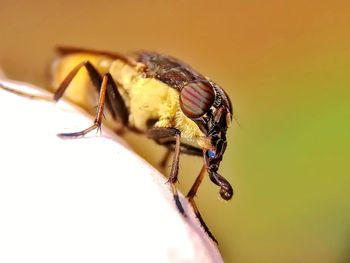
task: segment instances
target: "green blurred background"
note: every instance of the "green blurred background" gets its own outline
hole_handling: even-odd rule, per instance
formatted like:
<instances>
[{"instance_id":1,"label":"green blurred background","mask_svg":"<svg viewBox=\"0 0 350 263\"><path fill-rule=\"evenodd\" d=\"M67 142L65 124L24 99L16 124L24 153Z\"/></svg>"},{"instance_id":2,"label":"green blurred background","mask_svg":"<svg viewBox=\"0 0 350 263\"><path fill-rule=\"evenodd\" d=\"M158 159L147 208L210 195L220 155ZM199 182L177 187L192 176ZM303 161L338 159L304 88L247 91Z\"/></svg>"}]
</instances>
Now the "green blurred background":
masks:
<instances>
[{"instance_id":1,"label":"green blurred background","mask_svg":"<svg viewBox=\"0 0 350 263\"><path fill-rule=\"evenodd\" d=\"M68 45L123 52L138 49L155 50L181 58L222 85L230 95L240 126L234 123L228 134L229 146L220 171L235 187L235 196L231 202L220 201L217 187L206 180L198 195L199 206L205 219L220 242L220 249L226 262L350 262L350 170L349 166L350 128L350 77L350 3L346 1L183 1L96 1L92 4L87 1L16 1L0 0L0 64L10 77L39 84L46 84L47 66L56 45ZM202 160L183 156L179 186L186 192L200 169ZM147 140L137 151L152 163L157 163L163 150ZM129 142L137 148L135 135L127 135Z\"/></svg>"}]
</instances>

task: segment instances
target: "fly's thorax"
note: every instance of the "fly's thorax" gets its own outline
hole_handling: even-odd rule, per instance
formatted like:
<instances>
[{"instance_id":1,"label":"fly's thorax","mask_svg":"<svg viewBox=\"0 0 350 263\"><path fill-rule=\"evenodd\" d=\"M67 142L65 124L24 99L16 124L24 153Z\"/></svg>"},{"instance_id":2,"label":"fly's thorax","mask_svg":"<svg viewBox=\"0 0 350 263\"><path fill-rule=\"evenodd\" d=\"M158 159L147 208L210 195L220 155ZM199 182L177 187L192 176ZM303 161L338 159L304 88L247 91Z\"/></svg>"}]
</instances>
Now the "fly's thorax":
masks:
<instances>
[{"instance_id":1,"label":"fly's thorax","mask_svg":"<svg viewBox=\"0 0 350 263\"><path fill-rule=\"evenodd\" d=\"M197 137L202 136L202 134L195 122L194 122L183 114L179 104L179 94L178 90L155 78L147 77L135 67L131 66L120 60L115 60L111 66L110 71L114 79L119 82L127 94L126 102L129 109L129 124L140 131L146 131L149 127L150 122L155 123L154 127L175 128L180 130L182 134L182 137L193 141Z\"/></svg>"},{"instance_id":2,"label":"fly's thorax","mask_svg":"<svg viewBox=\"0 0 350 263\"><path fill-rule=\"evenodd\" d=\"M111 65L109 71L118 86L118 88L123 90L127 93L129 93L129 91L133 85L135 78L137 78L140 74L140 72L134 67L121 60L115 60Z\"/></svg>"},{"instance_id":3,"label":"fly's thorax","mask_svg":"<svg viewBox=\"0 0 350 263\"><path fill-rule=\"evenodd\" d=\"M174 114L176 111L176 105L172 102L169 87L165 84L153 78L146 78L137 68L117 59L111 66L110 71L111 75L116 81L121 89L121 93L129 111L129 125L134 128L141 131L146 131L150 122L161 122L163 126L171 126L172 121Z\"/></svg>"}]
</instances>

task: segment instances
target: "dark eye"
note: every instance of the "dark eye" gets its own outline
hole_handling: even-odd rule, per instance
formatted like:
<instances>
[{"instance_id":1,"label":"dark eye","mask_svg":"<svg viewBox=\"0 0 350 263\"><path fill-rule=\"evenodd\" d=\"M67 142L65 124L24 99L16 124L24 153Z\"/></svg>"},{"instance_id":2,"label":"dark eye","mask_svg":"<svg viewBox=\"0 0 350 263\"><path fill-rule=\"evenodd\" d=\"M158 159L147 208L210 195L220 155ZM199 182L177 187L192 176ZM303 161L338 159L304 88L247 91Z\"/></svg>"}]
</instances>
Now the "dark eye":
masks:
<instances>
[{"instance_id":1,"label":"dark eye","mask_svg":"<svg viewBox=\"0 0 350 263\"><path fill-rule=\"evenodd\" d=\"M210 84L202 81L194 82L185 85L182 89L180 95L180 106L182 110L186 116L193 119L198 118L202 116L208 112L214 101L215 95L214 91Z\"/></svg>"}]
</instances>

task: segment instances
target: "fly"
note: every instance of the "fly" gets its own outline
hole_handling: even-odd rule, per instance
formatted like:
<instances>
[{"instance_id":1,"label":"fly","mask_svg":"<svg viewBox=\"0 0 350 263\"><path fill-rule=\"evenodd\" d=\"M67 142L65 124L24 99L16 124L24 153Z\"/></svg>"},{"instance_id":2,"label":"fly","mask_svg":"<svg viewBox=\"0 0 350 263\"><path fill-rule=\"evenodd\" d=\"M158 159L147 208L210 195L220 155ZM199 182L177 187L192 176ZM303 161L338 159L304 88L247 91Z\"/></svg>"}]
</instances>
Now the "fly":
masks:
<instances>
[{"instance_id":1,"label":"fly","mask_svg":"<svg viewBox=\"0 0 350 263\"><path fill-rule=\"evenodd\" d=\"M105 107L107 115L106 121L109 126L117 126L119 130L129 130L146 135L157 143L166 147L167 151L161 163L163 169L173 152L173 158L170 174L168 178L174 197L175 203L179 211L184 215L184 210L179 199L176 183L178 179L180 153L203 157L204 162L202 168L191 188L186 196L202 226L211 239L217 241L205 223L196 205L194 198L206 173L209 175L210 180L220 188L219 192L222 199L229 200L233 197L233 190L229 182L222 176L218 172L227 144L226 135L227 129L232 120L232 107L229 97L221 87L210 79L199 73L190 66L173 57L153 52L140 51L129 55L76 48L58 48L59 55L52 65L52 85L57 87L52 99L57 101L64 95L69 99L87 109L93 108L97 91L99 95L98 104L94 122L91 126L78 132L57 134L63 138L69 138L80 137L96 129L100 129ZM89 80L83 79L79 72L82 67L86 69ZM20 92L15 92L25 96L36 97ZM95 91L88 90L90 85Z\"/></svg>"}]
</instances>

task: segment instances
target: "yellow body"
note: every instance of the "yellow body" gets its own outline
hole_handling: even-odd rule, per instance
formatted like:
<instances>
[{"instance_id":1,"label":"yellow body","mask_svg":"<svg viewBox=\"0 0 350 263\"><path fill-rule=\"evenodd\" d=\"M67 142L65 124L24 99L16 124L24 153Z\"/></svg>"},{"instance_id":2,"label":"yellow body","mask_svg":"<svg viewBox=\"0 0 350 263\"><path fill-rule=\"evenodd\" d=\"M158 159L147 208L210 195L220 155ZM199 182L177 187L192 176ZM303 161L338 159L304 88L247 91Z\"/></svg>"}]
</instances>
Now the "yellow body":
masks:
<instances>
[{"instance_id":1,"label":"yellow body","mask_svg":"<svg viewBox=\"0 0 350 263\"><path fill-rule=\"evenodd\" d=\"M102 75L108 72L111 74L118 87L119 91L123 98L129 111L129 126L133 127L142 132L144 132L148 129L147 124L149 120L156 120L155 127L171 127L176 128L181 131L182 137L191 141L196 141L199 145L203 144L203 135L196 124L182 113L179 104L179 91L156 79L146 77L134 67L121 60L114 60L106 56L80 53L74 53L57 58L53 65L53 72L52 85L55 91L61 82L75 66L84 60L89 60ZM65 97L82 107L90 113L95 113L98 95L95 86L94 88L85 69L81 69L77 75L73 80L65 93ZM112 128L117 127L115 121L106 113L106 124Z\"/></svg>"}]
</instances>

